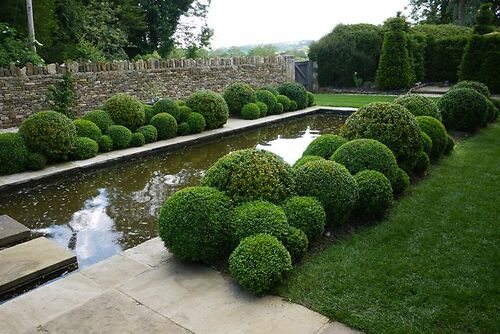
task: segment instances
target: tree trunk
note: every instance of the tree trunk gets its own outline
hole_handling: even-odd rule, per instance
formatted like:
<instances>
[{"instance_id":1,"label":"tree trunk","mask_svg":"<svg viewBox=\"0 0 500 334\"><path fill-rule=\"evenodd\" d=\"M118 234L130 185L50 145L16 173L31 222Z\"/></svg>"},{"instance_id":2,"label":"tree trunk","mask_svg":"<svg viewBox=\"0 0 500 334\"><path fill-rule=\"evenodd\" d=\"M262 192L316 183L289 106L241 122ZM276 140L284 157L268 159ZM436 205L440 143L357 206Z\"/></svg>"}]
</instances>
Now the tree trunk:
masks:
<instances>
[{"instance_id":1,"label":"tree trunk","mask_svg":"<svg viewBox=\"0 0 500 334\"><path fill-rule=\"evenodd\" d=\"M458 24L463 26L465 24L464 20L465 16L465 4L466 0L458 0Z\"/></svg>"}]
</instances>

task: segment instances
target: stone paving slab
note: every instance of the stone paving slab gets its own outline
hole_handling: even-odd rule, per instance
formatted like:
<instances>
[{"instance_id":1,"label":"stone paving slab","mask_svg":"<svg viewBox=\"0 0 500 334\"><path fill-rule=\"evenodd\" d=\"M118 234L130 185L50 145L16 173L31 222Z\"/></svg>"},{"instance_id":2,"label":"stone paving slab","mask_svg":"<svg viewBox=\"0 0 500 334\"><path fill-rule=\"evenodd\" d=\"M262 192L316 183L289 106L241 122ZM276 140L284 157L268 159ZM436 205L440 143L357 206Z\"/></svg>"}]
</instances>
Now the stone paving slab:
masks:
<instances>
[{"instance_id":1,"label":"stone paving slab","mask_svg":"<svg viewBox=\"0 0 500 334\"><path fill-rule=\"evenodd\" d=\"M29 228L28 228L10 217L6 215L0 215L0 248L15 244L23 241L29 239L31 233Z\"/></svg>"},{"instance_id":2,"label":"stone paving slab","mask_svg":"<svg viewBox=\"0 0 500 334\"><path fill-rule=\"evenodd\" d=\"M135 247L129 249L125 251L123 255L131 259L143 264L153 267L157 267L163 263L167 262L172 258L172 254L167 251L163 243L159 237L156 237L145 242Z\"/></svg>"}]
</instances>

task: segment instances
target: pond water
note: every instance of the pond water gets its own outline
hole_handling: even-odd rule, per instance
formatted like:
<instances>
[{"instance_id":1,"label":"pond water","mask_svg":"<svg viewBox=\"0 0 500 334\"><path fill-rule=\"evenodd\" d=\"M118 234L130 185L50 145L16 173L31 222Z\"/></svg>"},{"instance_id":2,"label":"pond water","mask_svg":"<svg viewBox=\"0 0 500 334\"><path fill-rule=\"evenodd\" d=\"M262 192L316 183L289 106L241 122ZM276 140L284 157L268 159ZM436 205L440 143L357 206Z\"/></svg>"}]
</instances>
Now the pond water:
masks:
<instances>
[{"instance_id":1,"label":"pond water","mask_svg":"<svg viewBox=\"0 0 500 334\"><path fill-rule=\"evenodd\" d=\"M319 114L277 124L175 151L137 159L109 168L62 178L55 182L0 195L0 214L7 214L38 233L56 241L76 254L80 268L96 263L123 250L137 245L158 235L157 222L158 211L165 198L181 188L198 185L204 171L223 155L238 149L256 147L276 153L289 163L294 163L301 155L309 143L321 133L336 133L344 121L345 117L329 114Z\"/></svg>"}]
</instances>

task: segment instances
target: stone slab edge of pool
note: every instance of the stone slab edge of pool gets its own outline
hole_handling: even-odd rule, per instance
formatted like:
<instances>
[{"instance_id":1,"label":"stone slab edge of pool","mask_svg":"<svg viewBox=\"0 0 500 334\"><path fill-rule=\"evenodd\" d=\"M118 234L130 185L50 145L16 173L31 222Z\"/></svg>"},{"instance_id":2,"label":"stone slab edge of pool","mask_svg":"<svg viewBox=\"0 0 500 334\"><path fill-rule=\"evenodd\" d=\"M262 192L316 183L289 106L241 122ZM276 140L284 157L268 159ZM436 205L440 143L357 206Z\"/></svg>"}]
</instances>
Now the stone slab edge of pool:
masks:
<instances>
[{"instance_id":1,"label":"stone slab edge of pool","mask_svg":"<svg viewBox=\"0 0 500 334\"><path fill-rule=\"evenodd\" d=\"M301 110L282 114L269 116L254 120L246 120L234 118L230 118L223 128L216 129L205 131L201 133L185 136L179 136L166 140L156 142L139 147L129 148L100 154L93 158L85 160L66 162L50 166L42 170L18 173L9 175L0 176L0 191L11 191L29 184L65 175L73 174L83 170L90 170L105 167L114 164L119 161L160 152L164 152L195 144L199 144L203 142L232 135L248 130L253 129L307 115L322 113L329 113L346 116L357 110L356 108L341 107L330 107L316 106Z\"/></svg>"}]
</instances>

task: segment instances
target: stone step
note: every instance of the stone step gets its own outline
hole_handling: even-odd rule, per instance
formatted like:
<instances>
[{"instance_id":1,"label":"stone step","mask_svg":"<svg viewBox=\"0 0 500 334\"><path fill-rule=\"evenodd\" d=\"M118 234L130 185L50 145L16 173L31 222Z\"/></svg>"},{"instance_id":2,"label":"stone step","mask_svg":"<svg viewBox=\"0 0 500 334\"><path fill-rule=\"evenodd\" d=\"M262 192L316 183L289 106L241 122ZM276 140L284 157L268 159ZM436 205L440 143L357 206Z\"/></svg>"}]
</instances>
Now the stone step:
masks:
<instances>
[{"instance_id":1,"label":"stone step","mask_svg":"<svg viewBox=\"0 0 500 334\"><path fill-rule=\"evenodd\" d=\"M71 271L77 268L78 264L75 255L53 242L44 237L40 237L14 246L0 251L0 300L4 299L15 293L32 285L39 284L55 277L65 271Z\"/></svg>"},{"instance_id":2,"label":"stone step","mask_svg":"<svg viewBox=\"0 0 500 334\"><path fill-rule=\"evenodd\" d=\"M0 249L26 240L30 238L30 229L29 229L20 223L10 217L6 215L0 215Z\"/></svg>"}]
</instances>

